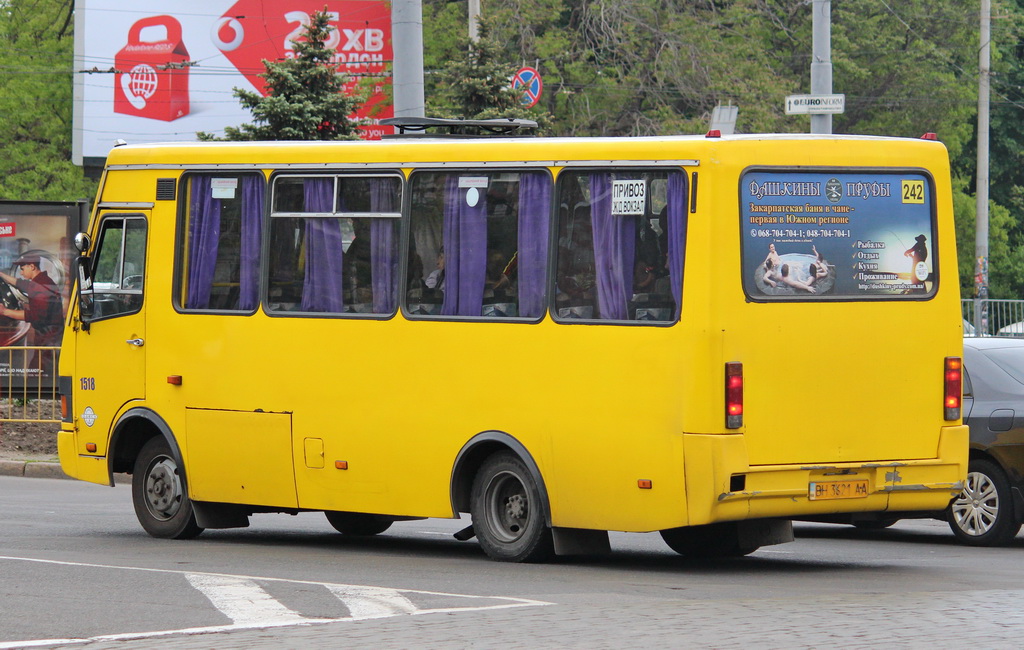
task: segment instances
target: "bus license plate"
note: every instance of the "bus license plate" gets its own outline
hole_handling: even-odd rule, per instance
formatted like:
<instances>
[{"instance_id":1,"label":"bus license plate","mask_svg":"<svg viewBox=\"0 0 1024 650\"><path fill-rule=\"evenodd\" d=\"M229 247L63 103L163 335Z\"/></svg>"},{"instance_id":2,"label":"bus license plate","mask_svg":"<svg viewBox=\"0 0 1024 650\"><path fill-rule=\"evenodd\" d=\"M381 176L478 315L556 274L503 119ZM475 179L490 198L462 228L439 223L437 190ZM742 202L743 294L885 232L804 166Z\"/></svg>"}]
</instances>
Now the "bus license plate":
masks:
<instances>
[{"instance_id":1,"label":"bus license plate","mask_svg":"<svg viewBox=\"0 0 1024 650\"><path fill-rule=\"evenodd\" d=\"M854 498L866 498L868 495L868 480L863 480L832 481L826 482L811 482L809 485L809 500L820 500Z\"/></svg>"}]
</instances>

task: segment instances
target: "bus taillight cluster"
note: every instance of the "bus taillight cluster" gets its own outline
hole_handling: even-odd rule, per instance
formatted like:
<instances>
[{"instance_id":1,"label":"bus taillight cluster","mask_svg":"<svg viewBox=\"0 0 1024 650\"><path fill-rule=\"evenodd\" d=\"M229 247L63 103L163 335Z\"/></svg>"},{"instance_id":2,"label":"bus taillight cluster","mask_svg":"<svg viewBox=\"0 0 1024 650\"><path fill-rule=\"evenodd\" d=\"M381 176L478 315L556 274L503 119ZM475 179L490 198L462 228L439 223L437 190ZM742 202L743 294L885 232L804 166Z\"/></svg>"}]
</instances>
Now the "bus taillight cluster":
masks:
<instances>
[{"instance_id":1,"label":"bus taillight cluster","mask_svg":"<svg viewBox=\"0 0 1024 650\"><path fill-rule=\"evenodd\" d=\"M944 363L944 418L948 421L958 420L961 416L962 384L962 361L960 357L946 357Z\"/></svg>"},{"instance_id":2,"label":"bus taillight cluster","mask_svg":"<svg viewBox=\"0 0 1024 650\"><path fill-rule=\"evenodd\" d=\"M726 429L736 429L741 427L743 423L743 378L742 363L736 362L727 362L725 369L725 393L726 415Z\"/></svg>"}]
</instances>

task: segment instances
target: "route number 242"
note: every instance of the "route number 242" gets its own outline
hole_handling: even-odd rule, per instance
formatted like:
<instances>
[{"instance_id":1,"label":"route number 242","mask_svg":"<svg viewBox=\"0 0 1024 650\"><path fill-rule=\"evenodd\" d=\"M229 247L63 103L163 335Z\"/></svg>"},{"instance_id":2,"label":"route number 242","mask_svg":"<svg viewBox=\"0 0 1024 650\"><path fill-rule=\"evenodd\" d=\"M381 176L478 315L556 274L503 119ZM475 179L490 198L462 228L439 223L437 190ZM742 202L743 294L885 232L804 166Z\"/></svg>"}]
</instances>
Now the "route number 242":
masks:
<instances>
[{"instance_id":1,"label":"route number 242","mask_svg":"<svg viewBox=\"0 0 1024 650\"><path fill-rule=\"evenodd\" d=\"M901 194L902 198L902 203L924 204L924 180L902 180L902 190Z\"/></svg>"}]
</instances>

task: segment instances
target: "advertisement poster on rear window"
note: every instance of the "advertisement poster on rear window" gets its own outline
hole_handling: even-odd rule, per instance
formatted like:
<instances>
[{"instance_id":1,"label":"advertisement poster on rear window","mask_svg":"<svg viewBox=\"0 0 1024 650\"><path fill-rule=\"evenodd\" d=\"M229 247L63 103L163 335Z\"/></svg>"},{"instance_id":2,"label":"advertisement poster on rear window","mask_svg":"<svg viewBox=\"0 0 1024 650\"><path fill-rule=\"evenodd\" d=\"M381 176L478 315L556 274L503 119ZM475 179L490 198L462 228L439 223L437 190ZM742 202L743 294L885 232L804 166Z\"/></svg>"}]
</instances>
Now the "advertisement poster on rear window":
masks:
<instances>
[{"instance_id":1,"label":"advertisement poster on rear window","mask_svg":"<svg viewBox=\"0 0 1024 650\"><path fill-rule=\"evenodd\" d=\"M878 299L918 299L932 296L936 287L932 186L929 177L919 172L815 172L764 170L746 172L741 179L740 198L744 291L753 300Z\"/></svg>"}]
</instances>

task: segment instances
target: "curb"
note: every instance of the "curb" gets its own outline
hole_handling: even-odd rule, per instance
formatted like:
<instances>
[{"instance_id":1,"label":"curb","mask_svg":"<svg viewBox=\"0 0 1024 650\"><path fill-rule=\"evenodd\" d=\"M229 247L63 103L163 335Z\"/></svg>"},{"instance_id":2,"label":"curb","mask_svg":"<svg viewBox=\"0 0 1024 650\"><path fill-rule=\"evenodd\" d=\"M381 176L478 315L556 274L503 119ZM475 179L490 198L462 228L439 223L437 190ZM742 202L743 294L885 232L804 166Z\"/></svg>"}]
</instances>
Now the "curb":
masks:
<instances>
[{"instance_id":1,"label":"curb","mask_svg":"<svg viewBox=\"0 0 1024 650\"><path fill-rule=\"evenodd\" d=\"M59 463L55 462L22 461L0 460L0 476L12 476L34 478L67 479L74 480L64 473ZM131 483L132 477L127 474L118 473L114 475L115 484Z\"/></svg>"},{"instance_id":2,"label":"curb","mask_svg":"<svg viewBox=\"0 0 1024 650\"><path fill-rule=\"evenodd\" d=\"M19 476L41 478L68 478L61 469L60 464L53 462L19 461L7 460L0 460L0 475L11 476Z\"/></svg>"}]
</instances>

